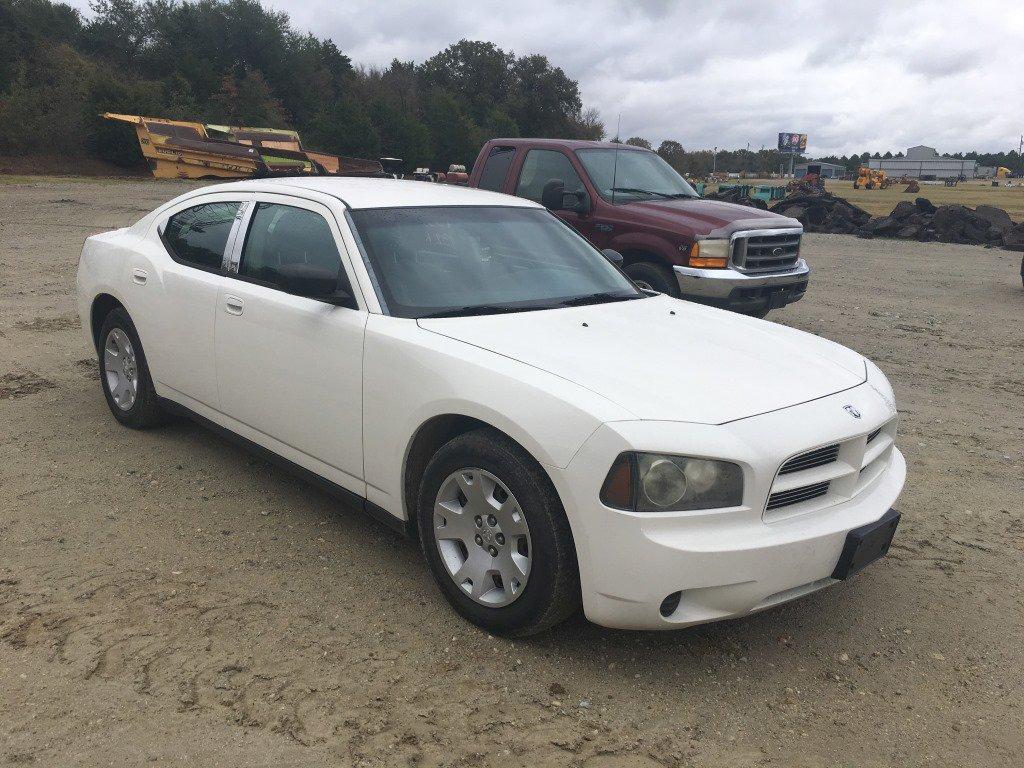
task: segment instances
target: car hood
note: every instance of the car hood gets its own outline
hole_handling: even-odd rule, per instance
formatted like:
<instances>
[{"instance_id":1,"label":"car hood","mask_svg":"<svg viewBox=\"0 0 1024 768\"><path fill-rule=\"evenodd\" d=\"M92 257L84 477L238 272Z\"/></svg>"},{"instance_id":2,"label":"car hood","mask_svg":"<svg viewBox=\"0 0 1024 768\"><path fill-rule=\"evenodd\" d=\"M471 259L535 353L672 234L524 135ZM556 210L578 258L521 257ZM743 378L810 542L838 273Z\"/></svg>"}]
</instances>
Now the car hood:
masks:
<instances>
[{"instance_id":1,"label":"car hood","mask_svg":"<svg viewBox=\"0 0 1024 768\"><path fill-rule=\"evenodd\" d=\"M857 386L867 380L864 358L851 350L816 336L772 323L663 296L570 308L460 318L419 319L420 328L511 358L563 378L607 398L640 419L720 424L806 402Z\"/></svg>"},{"instance_id":2,"label":"car hood","mask_svg":"<svg viewBox=\"0 0 1024 768\"><path fill-rule=\"evenodd\" d=\"M629 203L628 207L643 213L646 219L666 227L685 226L694 232L711 237L724 237L735 231L762 228L785 228L802 226L797 220L757 208L717 200L680 198L671 200L654 199Z\"/></svg>"}]
</instances>

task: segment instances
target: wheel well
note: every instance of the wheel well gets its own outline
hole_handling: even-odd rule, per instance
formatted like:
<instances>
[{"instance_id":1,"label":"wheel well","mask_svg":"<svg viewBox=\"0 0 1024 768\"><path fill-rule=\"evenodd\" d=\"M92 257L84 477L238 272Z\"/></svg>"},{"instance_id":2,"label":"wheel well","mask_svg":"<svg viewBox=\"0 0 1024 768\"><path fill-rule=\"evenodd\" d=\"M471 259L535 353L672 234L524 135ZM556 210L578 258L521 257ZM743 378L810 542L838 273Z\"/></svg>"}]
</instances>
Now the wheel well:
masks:
<instances>
[{"instance_id":1,"label":"wheel well","mask_svg":"<svg viewBox=\"0 0 1024 768\"><path fill-rule=\"evenodd\" d=\"M122 304L112 296L108 294L100 294L94 300L91 309L91 332L95 347L98 351L100 344L99 335L103 322L108 314L115 308L124 308Z\"/></svg>"},{"instance_id":2,"label":"wheel well","mask_svg":"<svg viewBox=\"0 0 1024 768\"><path fill-rule=\"evenodd\" d=\"M542 466L523 445L503 431L482 420L458 414L446 414L431 418L418 429L407 452L403 477L403 495L408 518L407 523L409 535L415 540L419 539L415 512L420 480L431 458L444 444L458 436L479 429L490 430L510 440L520 447L536 464L546 479L551 482L547 473ZM552 482L552 490L557 494Z\"/></svg>"},{"instance_id":3,"label":"wheel well","mask_svg":"<svg viewBox=\"0 0 1024 768\"><path fill-rule=\"evenodd\" d=\"M621 252L624 258L624 266L628 266L635 263L644 262L659 264L666 264L665 260L653 252L640 249L626 249Z\"/></svg>"}]
</instances>

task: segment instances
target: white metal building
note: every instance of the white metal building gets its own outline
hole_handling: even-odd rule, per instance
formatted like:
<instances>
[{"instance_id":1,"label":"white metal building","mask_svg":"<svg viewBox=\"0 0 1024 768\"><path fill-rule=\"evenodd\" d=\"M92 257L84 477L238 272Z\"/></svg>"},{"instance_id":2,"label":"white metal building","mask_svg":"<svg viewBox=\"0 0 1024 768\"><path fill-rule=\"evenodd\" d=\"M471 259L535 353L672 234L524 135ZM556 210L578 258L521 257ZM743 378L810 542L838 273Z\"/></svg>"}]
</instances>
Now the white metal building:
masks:
<instances>
[{"instance_id":1,"label":"white metal building","mask_svg":"<svg viewBox=\"0 0 1024 768\"><path fill-rule=\"evenodd\" d=\"M908 149L905 158L869 159L868 164L870 168L884 170L888 176L904 176L926 180L964 177L974 179L977 175L977 160L943 157L932 147L920 145Z\"/></svg>"},{"instance_id":2,"label":"white metal building","mask_svg":"<svg viewBox=\"0 0 1024 768\"><path fill-rule=\"evenodd\" d=\"M815 162L806 162L800 163L794 166L794 177L799 179L806 175L808 171L808 165L819 165L821 169L820 175L825 178L841 178L846 175L847 169L842 165L824 162Z\"/></svg>"}]
</instances>

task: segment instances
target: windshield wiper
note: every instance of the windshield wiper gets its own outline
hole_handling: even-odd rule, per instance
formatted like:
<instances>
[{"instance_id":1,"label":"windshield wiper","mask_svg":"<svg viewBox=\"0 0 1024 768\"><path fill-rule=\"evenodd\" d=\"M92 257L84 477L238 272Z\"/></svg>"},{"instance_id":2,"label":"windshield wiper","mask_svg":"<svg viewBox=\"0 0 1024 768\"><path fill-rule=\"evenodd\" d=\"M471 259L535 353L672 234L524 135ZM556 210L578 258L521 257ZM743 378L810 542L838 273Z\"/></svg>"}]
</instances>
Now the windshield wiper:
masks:
<instances>
[{"instance_id":1,"label":"windshield wiper","mask_svg":"<svg viewBox=\"0 0 1024 768\"><path fill-rule=\"evenodd\" d=\"M568 307L619 301L623 301L635 299L643 297L637 295L606 292L597 292L595 293L573 297L560 301L558 305Z\"/></svg>"},{"instance_id":2,"label":"windshield wiper","mask_svg":"<svg viewBox=\"0 0 1024 768\"><path fill-rule=\"evenodd\" d=\"M417 319L427 319L453 317L474 316L514 312L527 311L527 308L518 308L505 305L483 304L452 308L422 315Z\"/></svg>"},{"instance_id":3,"label":"windshield wiper","mask_svg":"<svg viewBox=\"0 0 1024 768\"><path fill-rule=\"evenodd\" d=\"M666 199L672 199L678 196L674 193L668 193L629 187L613 187L610 191L615 192L619 192L639 194L647 194L657 196Z\"/></svg>"}]
</instances>

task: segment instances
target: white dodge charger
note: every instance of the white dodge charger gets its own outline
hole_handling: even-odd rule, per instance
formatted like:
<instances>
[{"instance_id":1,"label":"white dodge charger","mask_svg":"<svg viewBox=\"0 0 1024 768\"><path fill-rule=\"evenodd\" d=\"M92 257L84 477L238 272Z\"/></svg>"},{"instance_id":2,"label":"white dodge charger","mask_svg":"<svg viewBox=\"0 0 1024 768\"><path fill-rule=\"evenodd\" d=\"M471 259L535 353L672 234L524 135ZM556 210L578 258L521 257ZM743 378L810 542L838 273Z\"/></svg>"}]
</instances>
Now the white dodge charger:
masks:
<instances>
[{"instance_id":1,"label":"white dodge charger","mask_svg":"<svg viewBox=\"0 0 1024 768\"><path fill-rule=\"evenodd\" d=\"M548 211L528 200L453 186L387 179L285 178L213 185L178 196L129 227L88 238L77 272L80 311L88 341L98 352L103 393L115 418L128 427L147 428L180 413L241 441L419 541L439 590L461 615L492 632L523 635L549 628L581 607L591 621L617 628L668 629L745 614L797 598L847 577L886 553L900 516L892 507L905 481L905 461L894 445L897 417L891 385L875 365L849 349L801 331L638 290L613 262Z\"/></svg>"}]
</instances>

